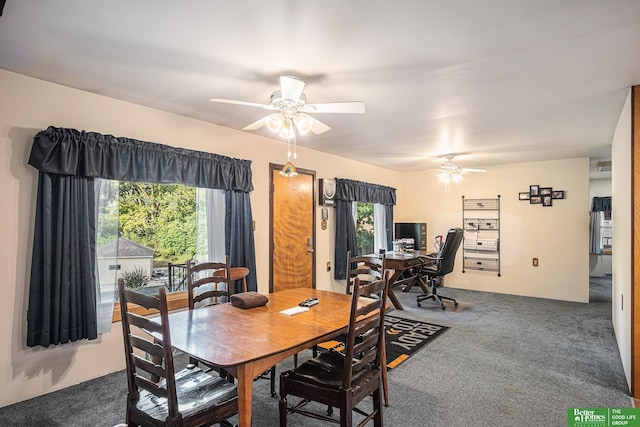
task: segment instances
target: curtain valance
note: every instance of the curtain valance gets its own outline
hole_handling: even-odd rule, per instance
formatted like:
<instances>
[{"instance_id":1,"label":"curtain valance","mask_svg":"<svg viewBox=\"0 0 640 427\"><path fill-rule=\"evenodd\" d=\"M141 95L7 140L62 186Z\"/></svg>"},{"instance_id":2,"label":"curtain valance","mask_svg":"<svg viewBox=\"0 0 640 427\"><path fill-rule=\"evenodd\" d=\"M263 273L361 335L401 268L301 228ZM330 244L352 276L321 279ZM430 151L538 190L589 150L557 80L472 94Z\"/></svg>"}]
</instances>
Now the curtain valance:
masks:
<instances>
[{"instance_id":1,"label":"curtain valance","mask_svg":"<svg viewBox=\"0 0 640 427\"><path fill-rule=\"evenodd\" d=\"M65 128L51 127L35 135L29 162L32 166L45 173L83 177L95 177L123 181L165 183L177 183L198 187L249 192L253 190L251 164L249 160L237 159L215 154L179 148L139 140Z\"/></svg>"},{"instance_id":2,"label":"curtain valance","mask_svg":"<svg viewBox=\"0 0 640 427\"><path fill-rule=\"evenodd\" d=\"M593 197L592 205L592 209L591 210L595 212L602 211L611 211L612 209L611 200L611 196L607 196L605 197Z\"/></svg>"},{"instance_id":3,"label":"curtain valance","mask_svg":"<svg viewBox=\"0 0 640 427\"><path fill-rule=\"evenodd\" d=\"M336 193L335 197L337 200L352 201L357 201L363 203L374 203L385 205L396 205L396 189L390 187L374 184L352 180L336 178Z\"/></svg>"}]
</instances>

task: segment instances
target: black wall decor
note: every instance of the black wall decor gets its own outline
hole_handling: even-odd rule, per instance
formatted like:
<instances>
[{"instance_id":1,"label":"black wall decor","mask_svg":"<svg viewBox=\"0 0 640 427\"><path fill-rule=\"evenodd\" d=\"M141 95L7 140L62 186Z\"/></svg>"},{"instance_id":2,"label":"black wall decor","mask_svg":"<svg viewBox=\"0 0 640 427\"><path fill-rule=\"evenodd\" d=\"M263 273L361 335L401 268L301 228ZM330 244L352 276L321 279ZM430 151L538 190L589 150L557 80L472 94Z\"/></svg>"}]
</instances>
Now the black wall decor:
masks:
<instances>
[{"instance_id":1,"label":"black wall decor","mask_svg":"<svg viewBox=\"0 0 640 427\"><path fill-rule=\"evenodd\" d=\"M538 185L530 185L529 192L520 192L518 197L520 201L527 201L531 204L538 204L547 207L552 207L554 199L565 199L565 190L555 190L551 187L542 187Z\"/></svg>"}]
</instances>

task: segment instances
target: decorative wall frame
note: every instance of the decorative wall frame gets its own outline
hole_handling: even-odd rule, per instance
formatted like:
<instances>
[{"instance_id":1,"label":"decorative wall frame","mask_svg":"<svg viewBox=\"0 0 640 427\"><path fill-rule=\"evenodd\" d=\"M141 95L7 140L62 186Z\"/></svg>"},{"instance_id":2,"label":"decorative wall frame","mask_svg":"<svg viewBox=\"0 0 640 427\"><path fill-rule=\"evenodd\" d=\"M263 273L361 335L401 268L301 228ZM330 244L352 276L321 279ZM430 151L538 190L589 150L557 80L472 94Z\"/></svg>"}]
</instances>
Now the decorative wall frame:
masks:
<instances>
[{"instance_id":1,"label":"decorative wall frame","mask_svg":"<svg viewBox=\"0 0 640 427\"><path fill-rule=\"evenodd\" d=\"M551 187L542 187L539 185L529 185L529 192L519 192L518 199L522 201L529 201L529 204L539 204L545 207L549 207L553 206L553 199L565 199L565 190L555 190Z\"/></svg>"}]
</instances>

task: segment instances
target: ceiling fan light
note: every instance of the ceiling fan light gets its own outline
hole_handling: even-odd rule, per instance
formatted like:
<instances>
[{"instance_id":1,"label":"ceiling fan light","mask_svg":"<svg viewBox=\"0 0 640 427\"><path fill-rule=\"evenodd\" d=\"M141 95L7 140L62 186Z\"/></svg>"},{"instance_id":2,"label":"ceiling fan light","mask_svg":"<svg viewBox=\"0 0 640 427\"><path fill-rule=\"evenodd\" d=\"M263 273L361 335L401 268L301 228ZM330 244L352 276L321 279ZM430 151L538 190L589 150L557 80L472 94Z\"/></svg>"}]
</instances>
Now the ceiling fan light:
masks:
<instances>
[{"instance_id":1,"label":"ceiling fan light","mask_svg":"<svg viewBox=\"0 0 640 427\"><path fill-rule=\"evenodd\" d=\"M281 129L284 122L284 119L282 115L278 113L274 113L274 114L269 115L266 120L266 125L269 130L274 133L279 133Z\"/></svg>"},{"instance_id":2,"label":"ceiling fan light","mask_svg":"<svg viewBox=\"0 0 640 427\"><path fill-rule=\"evenodd\" d=\"M294 118L294 122L297 129L300 135L304 135L308 133L313 127L313 123L308 115L304 113L300 113Z\"/></svg>"},{"instance_id":3,"label":"ceiling fan light","mask_svg":"<svg viewBox=\"0 0 640 427\"><path fill-rule=\"evenodd\" d=\"M290 139L294 137L295 135L295 128L291 120L285 120L279 132L279 136L286 139Z\"/></svg>"}]
</instances>

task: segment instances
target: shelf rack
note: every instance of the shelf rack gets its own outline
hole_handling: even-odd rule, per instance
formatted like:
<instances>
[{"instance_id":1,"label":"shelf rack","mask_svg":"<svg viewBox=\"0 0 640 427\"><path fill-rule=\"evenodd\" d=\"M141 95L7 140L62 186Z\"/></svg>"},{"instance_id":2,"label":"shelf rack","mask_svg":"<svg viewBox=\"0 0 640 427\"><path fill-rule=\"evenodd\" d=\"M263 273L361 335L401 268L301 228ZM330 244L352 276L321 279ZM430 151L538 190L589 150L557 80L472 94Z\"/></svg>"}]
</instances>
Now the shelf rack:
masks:
<instances>
[{"instance_id":1,"label":"shelf rack","mask_svg":"<svg viewBox=\"0 0 640 427\"><path fill-rule=\"evenodd\" d=\"M496 198L484 199L468 199L462 196L463 227L464 235L462 247L463 253L463 274L468 270L475 270L496 272L499 277L501 276L500 261L500 194Z\"/></svg>"}]
</instances>

